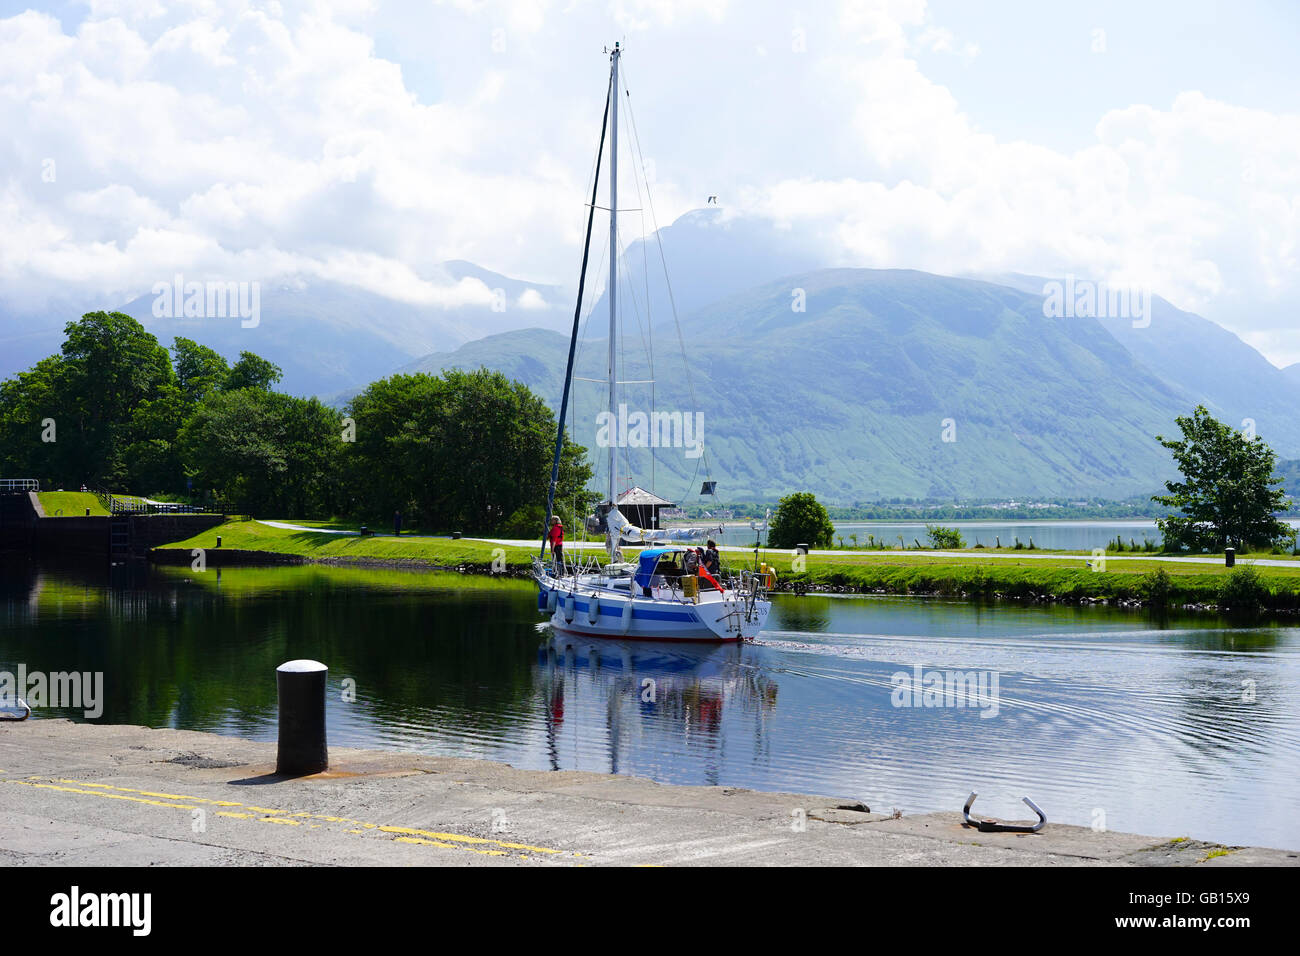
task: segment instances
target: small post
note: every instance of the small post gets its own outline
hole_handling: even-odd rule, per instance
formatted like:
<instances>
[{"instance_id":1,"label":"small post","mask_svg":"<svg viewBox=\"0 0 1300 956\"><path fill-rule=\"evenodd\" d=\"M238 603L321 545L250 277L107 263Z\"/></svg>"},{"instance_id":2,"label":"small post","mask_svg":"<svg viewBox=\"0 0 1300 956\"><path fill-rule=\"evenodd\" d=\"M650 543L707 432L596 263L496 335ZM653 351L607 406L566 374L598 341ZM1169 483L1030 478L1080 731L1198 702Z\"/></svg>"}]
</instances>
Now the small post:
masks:
<instances>
[{"instance_id":1,"label":"small post","mask_svg":"<svg viewBox=\"0 0 1300 956\"><path fill-rule=\"evenodd\" d=\"M327 666L317 661L301 659L287 662L277 667L278 719L278 749L276 773L287 775L302 775L322 772L328 768L328 753L326 735L325 702Z\"/></svg>"},{"instance_id":2,"label":"small post","mask_svg":"<svg viewBox=\"0 0 1300 956\"><path fill-rule=\"evenodd\" d=\"M219 548L222 546L222 536L218 535L216 538L216 547Z\"/></svg>"},{"instance_id":3,"label":"small post","mask_svg":"<svg viewBox=\"0 0 1300 956\"><path fill-rule=\"evenodd\" d=\"M1232 547L1227 547L1224 552L1225 562L1225 567L1231 568L1235 566L1235 549Z\"/></svg>"}]
</instances>

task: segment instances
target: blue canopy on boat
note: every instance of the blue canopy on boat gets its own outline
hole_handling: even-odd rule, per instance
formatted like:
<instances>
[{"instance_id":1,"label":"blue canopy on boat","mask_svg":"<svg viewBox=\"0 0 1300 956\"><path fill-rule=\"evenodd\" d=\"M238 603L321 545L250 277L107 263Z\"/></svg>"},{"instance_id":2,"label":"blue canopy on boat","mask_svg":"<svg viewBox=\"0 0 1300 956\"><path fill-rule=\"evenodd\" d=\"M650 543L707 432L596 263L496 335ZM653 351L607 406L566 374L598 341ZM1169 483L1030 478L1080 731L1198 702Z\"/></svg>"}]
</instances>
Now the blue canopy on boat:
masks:
<instances>
[{"instance_id":1,"label":"blue canopy on boat","mask_svg":"<svg viewBox=\"0 0 1300 956\"><path fill-rule=\"evenodd\" d=\"M643 587L648 587L657 564L660 557L667 554L674 554L680 552L680 548L651 548L642 550L639 554L639 563L637 572L634 576L634 580L637 585Z\"/></svg>"}]
</instances>

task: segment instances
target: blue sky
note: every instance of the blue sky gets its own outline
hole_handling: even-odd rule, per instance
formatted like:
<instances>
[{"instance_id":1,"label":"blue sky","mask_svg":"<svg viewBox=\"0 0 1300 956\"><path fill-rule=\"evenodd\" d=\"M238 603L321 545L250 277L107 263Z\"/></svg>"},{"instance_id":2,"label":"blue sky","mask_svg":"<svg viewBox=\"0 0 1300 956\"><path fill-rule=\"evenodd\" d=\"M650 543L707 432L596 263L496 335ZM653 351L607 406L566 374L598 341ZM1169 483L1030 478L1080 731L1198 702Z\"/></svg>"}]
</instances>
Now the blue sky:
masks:
<instances>
[{"instance_id":1,"label":"blue sky","mask_svg":"<svg viewBox=\"0 0 1300 956\"><path fill-rule=\"evenodd\" d=\"M991 4L932 0L929 15L961 38L979 45L979 55L964 62L945 55L927 54L918 57L928 77L951 88L975 123L1004 139L1023 138L1065 150L1082 148L1092 140L1096 118L1111 110L1137 103L1168 106L1182 90L1199 90L1212 98L1276 112L1300 113L1300 81L1295 52L1300 39L1300 4L1285 2L1224 3L1195 0L1175 4L1110 0L1085 3L1035 2L1002 0ZM1094 29L1104 31L1105 53L1093 53Z\"/></svg>"},{"instance_id":2,"label":"blue sky","mask_svg":"<svg viewBox=\"0 0 1300 956\"><path fill-rule=\"evenodd\" d=\"M916 268L947 274L1011 271L1048 275L1084 274L1141 284L1234 330L1281 366L1300 359L1300 87L1295 55L1300 5L1281 3L1065 3L851 0L798 4L712 0L455 0L411 5L364 0L109 0L38 7L0 1L0 213L10 226L0 237L0 286L5 302L29 305L74 290L127 300L177 272L238 280L323 275L406 301L454 305L490 296L477 280L452 281L437 264L456 258L538 282L572 285L607 64L601 46L623 39L628 87L661 224L719 194L726 215L772 220L822 250L827 265Z\"/></svg>"}]
</instances>

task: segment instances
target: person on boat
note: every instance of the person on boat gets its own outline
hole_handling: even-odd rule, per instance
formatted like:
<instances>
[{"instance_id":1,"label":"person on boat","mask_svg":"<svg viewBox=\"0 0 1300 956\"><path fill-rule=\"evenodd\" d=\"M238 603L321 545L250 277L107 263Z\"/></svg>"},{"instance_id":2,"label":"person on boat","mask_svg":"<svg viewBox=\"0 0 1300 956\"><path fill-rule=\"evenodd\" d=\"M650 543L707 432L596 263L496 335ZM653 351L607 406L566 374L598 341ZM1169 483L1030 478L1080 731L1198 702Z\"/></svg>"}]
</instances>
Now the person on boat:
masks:
<instances>
[{"instance_id":1,"label":"person on boat","mask_svg":"<svg viewBox=\"0 0 1300 956\"><path fill-rule=\"evenodd\" d=\"M557 572L563 568L563 548L564 534L562 522L558 515L552 515L550 521L550 528L548 534L548 540L551 546L553 563Z\"/></svg>"},{"instance_id":2,"label":"person on boat","mask_svg":"<svg viewBox=\"0 0 1300 956\"><path fill-rule=\"evenodd\" d=\"M706 548L703 554L703 563L706 569L712 574L716 576L720 573L720 555L717 548L716 542L712 539L708 539L706 543Z\"/></svg>"},{"instance_id":3,"label":"person on boat","mask_svg":"<svg viewBox=\"0 0 1300 956\"><path fill-rule=\"evenodd\" d=\"M682 558L683 575L693 575L697 574L700 564L700 557L694 549L687 548L684 552Z\"/></svg>"}]
</instances>

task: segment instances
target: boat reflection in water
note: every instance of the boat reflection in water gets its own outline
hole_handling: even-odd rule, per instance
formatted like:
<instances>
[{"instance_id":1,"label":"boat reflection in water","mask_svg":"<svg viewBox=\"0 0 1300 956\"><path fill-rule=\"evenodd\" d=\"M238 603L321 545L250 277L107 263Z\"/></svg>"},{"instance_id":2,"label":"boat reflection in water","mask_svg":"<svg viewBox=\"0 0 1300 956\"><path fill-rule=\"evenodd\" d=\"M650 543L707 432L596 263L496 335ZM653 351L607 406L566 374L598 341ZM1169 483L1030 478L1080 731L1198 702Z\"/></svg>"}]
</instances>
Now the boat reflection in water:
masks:
<instances>
[{"instance_id":1,"label":"boat reflection in water","mask_svg":"<svg viewBox=\"0 0 1300 956\"><path fill-rule=\"evenodd\" d=\"M673 642L632 642L555 633L548 629L538 651L538 676L543 685L546 737L551 769L576 769L624 772L622 753L636 753L636 773L657 776L652 754L686 751L703 764L704 782L717 786L730 735L743 728L754 756L761 758L768 750L766 723L775 712L778 690L775 680L745 660L745 645L685 645ZM582 714L566 726L566 716L580 709ZM657 737L663 748L654 746Z\"/></svg>"}]
</instances>

